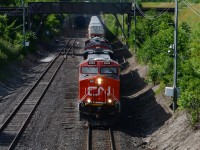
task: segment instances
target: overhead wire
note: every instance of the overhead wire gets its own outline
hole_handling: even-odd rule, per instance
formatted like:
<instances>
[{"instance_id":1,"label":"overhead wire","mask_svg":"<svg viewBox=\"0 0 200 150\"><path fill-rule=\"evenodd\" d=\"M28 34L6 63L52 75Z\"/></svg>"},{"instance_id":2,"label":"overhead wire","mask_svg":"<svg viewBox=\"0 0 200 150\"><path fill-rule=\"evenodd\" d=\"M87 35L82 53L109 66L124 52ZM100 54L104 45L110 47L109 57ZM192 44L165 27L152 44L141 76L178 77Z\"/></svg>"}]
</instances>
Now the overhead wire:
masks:
<instances>
[{"instance_id":1,"label":"overhead wire","mask_svg":"<svg viewBox=\"0 0 200 150\"><path fill-rule=\"evenodd\" d=\"M140 7L137 3L136 1L136 7L142 16L148 19L152 20L158 18L164 14L169 8L165 8L162 12L154 16L151 16L146 14L142 11ZM198 9L195 8L195 6L194 8L190 2L187 2L183 0L181 1L193 12L197 15L200 16L200 11L199 13Z\"/></svg>"},{"instance_id":2,"label":"overhead wire","mask_svg":"<svg viewBox=\"0 0 200 150\"><path fill-rule=\"evenodd\" d=\"M136 7L142 16L146 18L151 20L156 19L162 16L169 8L165 8L162 12L154 16L151 16L146 14L142 11L140 7L137 3L136 1Z\"/></svg>"},{"instance_id":3,"label":"overhead wire","mask_svg":"<svg viewBox=\"0 0 200 150\"><path fill-rule=\"evenodd\" d=\"M188 1L186 2L194 9L198 12L198 10L200 14L200 11L196 8Z\"/></svg>"},{"instance_id":4,"label":"overhead wire","mask_svg":"<svg viewBox=\"0 0 200 150\"><path fill-rule=\"evenodd\" d=\"M187 2L183 0L181 1L194 13L200 17L200 11L194 7L192 5L190 2ZM190 66L196 73L200 75L200 71L199 71L191 65ZM178 55L179 58L183 61L185 60L180 56Z\"/></svg>"},{"instance_id":5,"label":"overhead wire","mask_svg":"<svg viewBox=\"0 0 200 150\"><path fill-rule=\"evenodd\" d=\"M196 73L200 75L200 71L199 71L191 65L190 66ZM179 57L181 61L185 62L184 58L183 58L178 54L177 56ZM159 52L167 52L165 50L153 49ZM144 42L144 41L140 36L139 38ZM151 47L151 46L150 45L150 47Z\"/></svg>"},{"instance_id":6,"label":"overhead wire","mask_svg":"<svg viewBox=\"0 0 200 150\"><path fill-rule=\"evenodd\" d=\"M192 6L192 4L183 0L181 1L194 13L200 17L200 13L196 8Z\"/></svg>"},{"instance_id":7,"label":"overhead wire","mask_svg":"<svg viewBox=\"0 0 200 150\"><path fill-rule=\"evenodd\" d=\"M137 3L136 2L136 7L142 16L148 19L152 20L157 18L163 15L169 8L164 9L162 12L157 15L153 16L147 15L143 12ZM181 1L193 12L197 15L200 16L200 12L194 7L193 7L191 3L187 2L186 2L183 0ZM200 71L199 71L191 65L190 66L196 73L200 75ZM179 55L177 56L181 59L180 60L184 62L185 60ZM186 35L189 37L192 37L188 35ZM140 37L139 38L143 41ZM159 49L158 51L160 51Z\"/></svg>"}]
</instances>

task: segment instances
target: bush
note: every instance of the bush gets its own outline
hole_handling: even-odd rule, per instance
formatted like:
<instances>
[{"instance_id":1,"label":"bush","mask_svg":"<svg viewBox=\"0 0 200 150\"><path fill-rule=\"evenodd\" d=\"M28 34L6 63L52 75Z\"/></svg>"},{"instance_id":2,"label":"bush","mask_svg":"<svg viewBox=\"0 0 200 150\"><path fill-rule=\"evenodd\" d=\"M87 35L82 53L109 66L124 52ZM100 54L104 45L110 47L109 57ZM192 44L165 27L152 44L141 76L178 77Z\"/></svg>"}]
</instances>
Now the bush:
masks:
<instances>
[{"instance_id":1,"label":"bush","mask_svg":"<svg viewBox=\"0 0 200 150\"><path fill-rule=\"evenodd\" d=\"M19 52L19 50L16 46L18 45L13 45L13 44L5 40L2 40L1 38L0 42L0 46L1 52L5 54L7 56L7 60L10 61L16 60L17 56L18 58Z\"/></svg>"},{"instance_id":2,"label":"bush","mask_svg":"<svg viewBox=\"0 0 200 150\"><path fill-rule=\"evenodd\" d=\"M6 63L7 61L7 57L0 49L0 65Z\"/></svg>"},{"instance_id":3,"label":"bush","mask_svg":"<svg viewBox=\"0 0 200 150\"><path fill-rule=\"evenodd\" d=\"M153 84L161 83L167 85L172 85L173 79L173 60L167 52L169 50L169 46L174 43L174 33L173 21L170 15L165 14L160 17L156 19L152 20L145 18L138 17L136 34L137 52L137 58L139 61L148 65L148 81L155 83ZM178 38L178 45L177 49L178 53L178 60L177 64L178 66L177 70L178 80L178 84L177 86L181 88L181 96L178 101L179 109L185 109L189 112L191 121L193 125L200 121L199 115L200 107L200 58L200 46L199 39L200 31L196 30L193 34L190 28L187 23L182 23L179 25ZM129 40L130 46L134 46L133 35ZM149 14L153 15L155 13L151 12ZM190 36L192 33L192 38ZM173 53L171 55L173 58Z\"/></svg>"}]
</instances>

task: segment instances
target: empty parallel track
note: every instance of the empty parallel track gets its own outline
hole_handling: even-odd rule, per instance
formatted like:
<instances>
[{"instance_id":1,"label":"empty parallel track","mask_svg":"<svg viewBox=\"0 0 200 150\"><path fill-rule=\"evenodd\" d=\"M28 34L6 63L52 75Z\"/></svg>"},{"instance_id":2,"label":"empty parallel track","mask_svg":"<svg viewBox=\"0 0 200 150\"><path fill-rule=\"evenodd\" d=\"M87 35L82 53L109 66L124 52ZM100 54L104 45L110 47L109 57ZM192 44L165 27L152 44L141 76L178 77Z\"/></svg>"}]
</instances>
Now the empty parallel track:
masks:
<instances>
[{"instance_id":1,"label":"empty parallel track","mask_svg":"<svg viewBox=\"0 0 200 150\"><path fill-rule=\"evenodd\" d=\"M66 59L68 55L70 55L74 58L75 57L74 48L75 43L77 40L77 38L71 38L68 42L68 46L70 44L72 45L68 47L67 45L64 49L64 56Z\"/></svg>"},{"instance_id":2,"label":"empty parallel track","mask_svg":"<svg viewBox=\"0 0 200 150\"><path fill-rule=\"evenodd\" d=\"M9 116L4 122L0 128L0 148L1 150L6 149L11 150L9 149L14 149L20 137L28 124L28 123L33 115L37 107L41 101L47 90L51 84L58 71L62 65L65 59L64 58L61 54L66 48L69 52L73 46L75 42L73 42L72 46L70 45L72 40L74 39L69 39L67 43L64 48L60 51L49 65L43 73L35 83L24 97L17 105Z\"/></svg>"}]
</instances>

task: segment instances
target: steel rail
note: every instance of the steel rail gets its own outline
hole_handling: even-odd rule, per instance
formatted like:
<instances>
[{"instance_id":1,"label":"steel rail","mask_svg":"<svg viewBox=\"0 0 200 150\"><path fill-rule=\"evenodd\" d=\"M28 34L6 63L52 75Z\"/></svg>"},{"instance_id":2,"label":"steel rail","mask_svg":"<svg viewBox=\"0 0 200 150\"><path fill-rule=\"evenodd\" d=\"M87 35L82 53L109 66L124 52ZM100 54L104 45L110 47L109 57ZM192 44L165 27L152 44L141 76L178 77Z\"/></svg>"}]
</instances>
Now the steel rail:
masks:
<instances>
[{"instance_id":1,"label":"steel rail","mask_svg":"<svg viewBox=\"0 0 200 150\"><path fill-rule=\"evenodd\" d=\"M65 54L67 46L69 46L71 39L72 41L72 36L71 38L68 39L67 37L67 41L68 40L65 45L62 49L61 53L63 51Z\"/></svg>"},{"instance_id":2,"label":"steel rail","mask_svg":"<svg viewBox=\"0 0 200 150\"><path fill-rule=\"evenodd\" d=\"M60 51L48 66L39 78L34 84L28 92L23 98L20 102L16 107L15 109L6 120L2 125L0 129L0 134L2 134L2 133L18 112L25 102L29 97L34 90L40 82L42 79L46 74L56 60L57 60L61 53L64 49L69 43L69 41ZM14 148L21 134L22 134L26 127L28 123L36 109L41 100L45 94L47 90L51 84L55 76L62 65L64 61L64 59L63 59L57 68L50 80L48 84L43 91L38 100L35 104L33 108L28 116L22 125L20 129L12 142L9 147L9 150Z\"/></svg>"},{"instance_id":3,"label":"steel rail","mask_svg":"<svg viewBox=\"0 0 200 150\"><path fill-rule=\"evenodd\" d=\"M15 109L11 114L6 120L0 128L0 133L2 132L12 119L15 115L16 113L21 107L30 95L41 80L50 68L55 61L58 57L59 57L60 53L64 50L62 49L53 60L45 70L39 78L35 83L24 97L20 102Z\"/></svg>"},{"instance_id":4,"label":"steel rail","mask_svg":"<svg viewBox=\"0 0 200 150\"><path fill-rule=\"evenodd\" d=\"M111 150L116 150L114 138L113 131L110 127L109 129L110 140L111 146Z\"/></svg>"},{"instance_id":5,"label":"steel rail","mask_svg":"<svg viewBox=\"0 0 200 150\"><path fill-rule=\"evenodd\" d=\"M15 138L8 149L9 150L15 149L14 148L16 145L20 137L20 136L26 128L26 126L27 126L29 122L37 107L41 101L46 92L51 84L56 75L58 71L62 65L64 61L64 58L61 63L60 62L59 66L54 73L45 89L43 91L35 105L31 111L31 112L26 119L23 124L19 131L15 137Z\"/></svg>"},{"instance_id":6,"label":"steel rail","mask_svg":"<svg viewBox=\"0 0 200 150\"><path fill-rule=\"evenodd\" d=\"M87 150L91 150L91 149L92 141L91 143L92 140L91 135L92 137L91 127L92 126L88 125L88 132L87 136L88 134L87 139Z\"/></svg>"},{"instance_id":7,"label":"steel rail","mask_svg":"<svg viewBox=\"0 0 200 150\"><path fill-rule=\"evenodd\" d=\"M68 54L69 55L71 50L71 51L71 54L73 58L75 57L75 54L74 54L74 48L73 48L77 39L77 38L73 39L74 41L72 44L68 49L67 48L65 48L65 54L64 54L66 59ZM72 40L72 39L71 39ZM70 42L70 41L69 42ZM72 50L72 51L71 51Z\"/></svg>"},{"instance_id":8,"label":"steel rail","mask_svg":"<svg viewBox=\"0 0 200 150\"><path fill-rule=\"evenodd\" d=\"M74 49L75 42L77 41L77 38L76 38L73 43L72 48L72 58L76 57L75 56Z\"/></svg>"},{"instance_id":9,"label":"steel rail","mask_svg":"<svg viewBox=\"0 0 200 150\"><path fill-rule=\"evenodd\" d=\"M88 126L88 130L87 139L87 150L92 150L92 128L89 124ZM116 150L114 138L113 131L111 128L108 128L109 139L110 143L110 149L112 150Z\"/></svg>"}]
</instances>

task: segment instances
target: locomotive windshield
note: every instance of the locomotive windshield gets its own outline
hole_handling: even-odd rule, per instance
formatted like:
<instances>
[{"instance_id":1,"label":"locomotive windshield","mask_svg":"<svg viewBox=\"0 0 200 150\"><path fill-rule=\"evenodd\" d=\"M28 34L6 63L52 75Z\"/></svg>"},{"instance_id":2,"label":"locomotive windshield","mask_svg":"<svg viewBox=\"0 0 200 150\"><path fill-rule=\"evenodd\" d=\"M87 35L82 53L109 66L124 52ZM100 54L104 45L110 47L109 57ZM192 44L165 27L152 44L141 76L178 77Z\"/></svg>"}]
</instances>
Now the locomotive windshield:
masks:
<instances>
[{"instance_id":1,"label":"locomotive windshield","mask_svg":"<svg viewBox=\"0 0 200 150\"><path fill-rule=\"evenodd\" d=\"M101 67L100 72L102 74L117 74L118 72L118 71L117 67Z\"/></svg>"},{"instance_id":2,"label":"locomotive windshield","mask_svg":"<svg viewBox=\"0 0 200 150\"><path fill-rule=\"evenodd\" d=\"M90 67L87 66L85 66L81 68L81 72L84 74L98 74L98 67L94 67L88 66Z\"/></svg>"}]
</instances>

